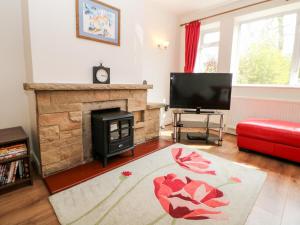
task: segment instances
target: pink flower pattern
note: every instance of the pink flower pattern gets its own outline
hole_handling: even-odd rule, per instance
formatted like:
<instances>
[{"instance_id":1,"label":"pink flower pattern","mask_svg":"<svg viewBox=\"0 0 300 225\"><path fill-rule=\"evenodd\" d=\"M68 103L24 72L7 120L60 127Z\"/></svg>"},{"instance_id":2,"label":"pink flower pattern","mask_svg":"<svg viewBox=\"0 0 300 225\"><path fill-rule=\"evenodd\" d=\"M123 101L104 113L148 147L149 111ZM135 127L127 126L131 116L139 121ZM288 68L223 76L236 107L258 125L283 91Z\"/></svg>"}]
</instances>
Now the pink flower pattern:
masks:
<instances>
[{"instance_id":1,"label":"pink flower pattern","mask_svg":"<svg viewBox=\"0 0 300 225\"><path fill-rule=\"evenodd\" d=\"M158 177L154 179L155 195L163 208L168 214L174 218L181 218L189 220L219 219L225 219L227 218L222 211L215 209L227 205L230 203L228 201L223 199L223 192L212 186L203 181L197 180L193 180L187 177L183 180L179 178L174 174L169 174L165 176Z\"/></svg>"},{"instance_id":2,"label":"pink flower pattern","mask_svg":"<svg viewBox=\"0 0 300 225\"><path fill-rule=\"evenodd\" d=\"M201 174L205 174L216 175L215 171L214 170L210 170L208 169L211 163L210 161L203 158L199 153L193 152L185 156L183 156L183 149L181 148L176 148L172 149L172 154L174 159L177 163L177 164L183 168L196 173Z\"/></svg>"},{"instance_id":3,"label":"pink flower pattern","mask_svg":"<svg viewBox=\"0 0 300 225\"><path fill-rule=\"evenodd\" d=\"M229 180L229 182L234 183L241 183L241 180L239 178L235 177L230 177Z\"/></svg>"}]
</instances>

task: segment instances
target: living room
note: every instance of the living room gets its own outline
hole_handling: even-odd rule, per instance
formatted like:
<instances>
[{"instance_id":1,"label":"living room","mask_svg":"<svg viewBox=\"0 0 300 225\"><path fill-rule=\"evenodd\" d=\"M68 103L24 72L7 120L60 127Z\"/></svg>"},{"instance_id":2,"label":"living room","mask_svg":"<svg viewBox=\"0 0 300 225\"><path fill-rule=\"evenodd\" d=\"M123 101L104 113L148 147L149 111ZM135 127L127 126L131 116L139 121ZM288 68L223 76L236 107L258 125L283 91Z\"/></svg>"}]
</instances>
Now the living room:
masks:
<instances>
[{"instance_id":1,"label":"living room","mask_svg":"<svg viewBox=\"0 0 300 225\"><path fill-rule=\"evenodd\" d=\"M0 72L1 104L0 117L0 224L170 224L259 225L263 224L300 225L300 144L300 0L210 0L141 0L122 1L110 0L80 0L60 1L13 0L0 2L2 25L0 48L1 62Z\"/></svg>"}]
</instances>

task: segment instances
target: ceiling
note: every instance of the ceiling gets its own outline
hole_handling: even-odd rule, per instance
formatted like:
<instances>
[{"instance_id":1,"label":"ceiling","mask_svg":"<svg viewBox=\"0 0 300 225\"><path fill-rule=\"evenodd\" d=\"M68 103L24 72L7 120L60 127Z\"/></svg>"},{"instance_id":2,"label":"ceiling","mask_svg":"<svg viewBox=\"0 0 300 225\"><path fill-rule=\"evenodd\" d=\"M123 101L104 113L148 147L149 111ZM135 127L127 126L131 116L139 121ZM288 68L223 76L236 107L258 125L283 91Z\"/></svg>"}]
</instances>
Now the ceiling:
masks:
<instances>
[{"instance_id":1,"label":"ceiling","mask_svg":"<svg viewBox=\"0 0 300 225\"><path fill-rule=\"evenodd\" d=\"M241 1L242 0L152 0L150 1L155 2L158 6L164 7L163 8L168 10L179 15L182 15L191 12L196 11L200 11L217 7L220 7Z\"/></svg>"}]
</instances>

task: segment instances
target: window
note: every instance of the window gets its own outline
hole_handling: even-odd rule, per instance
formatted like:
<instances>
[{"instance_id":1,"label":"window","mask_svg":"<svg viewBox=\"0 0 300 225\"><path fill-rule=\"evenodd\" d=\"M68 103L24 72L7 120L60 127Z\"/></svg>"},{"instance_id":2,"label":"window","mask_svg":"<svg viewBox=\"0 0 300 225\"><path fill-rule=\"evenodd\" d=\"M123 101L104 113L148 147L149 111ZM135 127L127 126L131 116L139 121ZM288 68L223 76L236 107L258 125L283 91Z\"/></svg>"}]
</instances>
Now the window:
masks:
<instances>
[{"instance_id":1,"label":"window","mask_svg":"<svg viewBox=\"0 0 300 225\"><path fill-rule=\"evenodd\" d=\"M252 84L275 85L294 85L299 81L300 75L297 70L293 73L295 66L298 68L298 63L295 64L297 54L293 54L296 50L295 45L297 26L297 13L288 13L254 20L247 22L241 23L239 29L238 58L237 71L235 79L237 84Z\"/></svg>"},{"instance_id":2,"label":"window","mask_svg":"<svg viewBox=\"0 0 300 225\"><path fill-rule=\"evenodd\" d=\"M206 72L208 73L213 72L217 72L218 61L219 47L220 32L219 31L214 29L214 30L201 31L201 36L199 42L199 48L195 65L195 71L193 72Z\"/></svg>"}]
</instances>

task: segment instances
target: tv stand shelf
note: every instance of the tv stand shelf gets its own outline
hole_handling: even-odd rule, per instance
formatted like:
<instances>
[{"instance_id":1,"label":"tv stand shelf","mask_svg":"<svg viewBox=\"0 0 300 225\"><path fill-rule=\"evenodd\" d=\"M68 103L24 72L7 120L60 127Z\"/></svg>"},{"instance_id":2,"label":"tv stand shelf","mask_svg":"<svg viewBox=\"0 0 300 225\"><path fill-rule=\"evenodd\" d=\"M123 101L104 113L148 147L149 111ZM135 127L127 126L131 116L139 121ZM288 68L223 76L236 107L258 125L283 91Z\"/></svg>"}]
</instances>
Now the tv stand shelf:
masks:
<instances>
[{"instance_id":1,"label":"tv stand shelf","mask_svg":"<svg viewBox=\"0 0 300 225\"><path fill-rule=\"evenodd\" d=\"M223 130L224 126L223 123L224 119L224 115L222 112L204 111L198 112L194 111L174 110L173 112L174 116L173 127L173 140L176 142L180 142L181 134L181 128L205 128L205 132L201 133L188 133L187 135L188 139L193 140L204 140L207 144L211 142L217 142L220 147L222 145L223 137ZM196 115L200 117L205 117L206 121L190 121L182 120L182 115L188 115L186 114L195 115ZM218 131L218 135L212 134L210 133L210 129L217 129ZM211 122L211 117L218 117L218 122Z\"/></svg>"},{"instance_id":2,"label":"tv stand shelf","mask_svg":"<svg viewBox=\"0 0 300 225\"><path fill-rule=\"evenodd\" d=\"M211 122L210 121L208 125L206 122L196 121L180 121L182 122L178 122L177 126L179 127L182 126L180 127L195 128L217 128L215 129L219 128L222 128L220 124ZM201 115L203 115L202 113Z\"/></svg>"}]
</instances>

